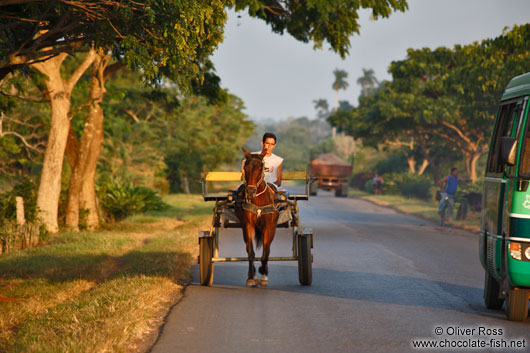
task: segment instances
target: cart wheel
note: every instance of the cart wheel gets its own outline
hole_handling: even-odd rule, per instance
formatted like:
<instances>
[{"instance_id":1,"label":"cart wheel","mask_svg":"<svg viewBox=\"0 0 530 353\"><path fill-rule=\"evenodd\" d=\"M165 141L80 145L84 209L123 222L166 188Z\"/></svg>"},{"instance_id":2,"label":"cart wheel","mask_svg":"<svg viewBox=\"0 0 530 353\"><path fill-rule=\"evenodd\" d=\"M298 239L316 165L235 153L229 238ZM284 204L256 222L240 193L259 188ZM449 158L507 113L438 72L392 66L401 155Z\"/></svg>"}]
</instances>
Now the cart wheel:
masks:
<instances>
[{"instance_id":1,"label":"cart wheel","mask_svg":"<svg viewBox=\"0 0 530 353\"><path fill-rule=\"evenodd\" d=\"M199 260L200 266L200 281L201 285L206 286L211 286L213 283L214 263L212 262L214 238L212 237L199 237L200 251L200 256Z\"/></svg>"},{"instance_id":2,"label":"cart wheel","mask_svg":"<svg viewBox=\"0 0 530 353\"><path fill-rule=\"evenodd\" d=\"M528 315L529 301L529 289L514 288L509 290L506 300L505 307L506 314L509 321L525 321Z\"/></svg>"},{"instance_id":3,"label":"cart wheel","mask_svg":"<svg viewBox=\"0 0 530 353\"><path fill-rule=\"evenodd\" d=\"M299 281L301 285L311 285L312 281L312 265L311 246L311 242L310 235L306 234L302 234L298 233L297 239L298 247L298 263L299 277Z\"/></svg>"},{"instance_id":4,"label":"cart wheel","mask_svg":"<svg viewBox=\"0 0 530 353\"><path fill-rule=\"evenodd\" d=\"M497 281L491 276L487 270L485 272L484 289L483 296L485 304L488 309L501 309L504 302L504 298L499 298L500 291L500 287Z\"/></svg>"}]
</instances>

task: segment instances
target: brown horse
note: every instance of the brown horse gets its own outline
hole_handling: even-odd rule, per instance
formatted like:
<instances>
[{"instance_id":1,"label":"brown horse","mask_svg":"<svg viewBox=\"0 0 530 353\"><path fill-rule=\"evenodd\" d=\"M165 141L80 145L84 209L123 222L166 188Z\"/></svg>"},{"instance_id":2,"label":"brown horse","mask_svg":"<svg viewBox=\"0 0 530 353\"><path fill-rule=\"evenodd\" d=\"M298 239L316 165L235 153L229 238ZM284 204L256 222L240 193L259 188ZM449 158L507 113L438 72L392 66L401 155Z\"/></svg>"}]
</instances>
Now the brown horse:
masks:
<instances>
[{"instance_id":1,"label":"brown horse","mask_svg":"<svg viewBox=\"0 0 530 353\"><path fill-rule=\"evenodd\" d=\"M263 244L263 252L259 269L261 275L259 283L262 287L268 285L268 260L270 252L270 247L275 235L278 213L276 205L276 190L265 181L265 171L263 158L267 152L264 150L259 154L252 154L243 149L245 156L245 160L242 165L242 170L244 178L244 195L240 199L238 210L238 216L241 221L245 243L249 261L249 266L248 277L246 285L256 287L258 283L254 262L255 256L253 244L254 239L256 242L256 250Z\"/></svg>"}]
</instances>

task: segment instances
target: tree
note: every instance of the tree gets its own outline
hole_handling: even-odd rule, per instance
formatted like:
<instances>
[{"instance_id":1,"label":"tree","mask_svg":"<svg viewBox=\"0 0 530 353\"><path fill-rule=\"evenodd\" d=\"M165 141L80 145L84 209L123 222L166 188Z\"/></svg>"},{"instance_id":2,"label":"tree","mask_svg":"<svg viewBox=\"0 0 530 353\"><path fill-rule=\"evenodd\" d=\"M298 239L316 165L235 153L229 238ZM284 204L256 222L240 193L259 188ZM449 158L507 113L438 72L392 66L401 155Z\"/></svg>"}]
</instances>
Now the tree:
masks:
<instances>
[{"instance_id":1,"label":"tree","mask_svg":"<svg viewBox=\"0 0 530 353\"><path fill-rule=\"evenodd\" d=\"M343 59L349 53L350 37L354 34L358 34L360 29L358 12L362 9L371 9L374 20L380 17L387 18L394 11L404 12L408 7L406 0L379 0L367 1L345 0L235 0L235 11L241 11L247 9L250 15L261 19L271 26L273 32L281 34L287 32L296 39L306 43L310 41L314 43L315 48L322 48L325 42L329 43L330 49L340 54Z\"/></svg>"},{"instance_id":2,"label":"tree","mask_svg":"<svg viewBox=\"0 0 530 353\"><path fill-rule=\"evenodd\" d=\"M71 90L79 78L95 59L99 50L106 56L111 49L116 58L134 70L141 69L145 80L153 83L160 82L162 75L177 81L184 92L191 86L191 78L200 74L200 63L210 55L222 37L222 31L226 17L222 0L186 2L158 1L129 1L125 2L104 0L90 3L82 1L51 1L45 4L39 1L17 2L8 2L3 15L7 22L0 29L4 35L0 45L0 52L10 60L0 63L0 68L12 69L17 66L30 64L46 76L45 83L49 101L52 106L52 125L44 161L38 200L42 220L50 231L57 231L57 207L63 158L68 134ZM64 50L81 49L85 44L92 45L83 63L66 82L60 76L60 68L67 55ZM51 47L42 47L41 42L46 42ZM13 36L14 40L4 40Z\"/></svg>"},{"instance_id":3,"label":"tree","mask_svg":"<svg viewBox=\"0 0 530 353\"><path fill-rule=\"evenodd\" d=\"M409 50L406 60L393 62L389 70L392 75L392 81L383 83L374 95L360 97L359 107L350 112L338 111L329 118L331 124L340 127L369 144L383 143L388 146L398 145L407 156L410 170L421 173L429 163L444 163L440 153L458 151L463 155L469 177L474 181L477 177L476 165L478 158L486 152L497 104L505 86L511 78L528 70L530 52L524 43L530 39L530 25L515 27L496 38L464 46L456 46L452 49L445 48ZM418 170L416 165L417 158L424 159ZM432 167L438 171L440 165Z\"/></svg>"},{"instance_id":4,"label":"tree","mask_svg":"<svg viewBox=\"0 0 530 353\"><path fill-rule=\"evenodd\" d=\"M367 69L363 68L362 71L363 71L363 75L357 79L357 83L361 86L361 96L373 95L379 85L379 82L375 76L375 72L371 69Z\"/></svg>"},{"instance_id":5,"label":"tree","mask_svg":"<svg viewBox=\"0 0 530 353\"><path fill-rule=\"evenodd\" d=\"M183 100L178 108L173 113L171 117L163 119L156 123L162 150L164 151L164 159L167 166L167 174L172 192L183 191L187 193L191 192L190 181L200 177L200 173L214 169L223 163L231 163L240 151L240 146L254 133L254 125L242 111L244 107L240 99L232 95L228 95L228 102L215 105L210 105L204 97L192 96ZM193 120L193 124L188 123Z\"/></svg>"},{"instance_id":6,"label":"tree","mask_svg":"<svg viewBox=\"0 0 530 353\"><path fill-rule=\"evenodd\" d=\"M317 112L317 116L319 119L323 119L327 118L328 115L329 117L329 105L327 100L325 99L316 99L314 100L313 101L314 107Z\"/></svg>"},{"instance_id":7,"label":"tree","mask_svg":"<svg viewBox=\"0 0 530 353\"><path fill-rule=\"evenodd\" d=\"M407 6L405 0L378 0L369 4L347 1L274 1L244 0L240 1L202 0L190 2L158 1L122 1L102 0L94 2L54 0L46 2L35 0L7 0L1 2L0 55L5 59L0 62L0 78L17 68L34 67L45 75L46 91L60 93L49 97L64 96L52 108L52 130L47 148L51 151L45 159L39 197L43 221L49 230L57 231L56 206L63 156L69 129L65 128L70 106L68 90L76 80L62 82L56 75L67 54L88 49L87 60L80 68L88 69L91 60L102 50L105 56L111 51L115 59L127 65L130 69L141 71L146 82L158 84L164 76L176 81L181 92L190 91L196 81L205 91L209 91L208 85L202 85L207 75L202 72L209 70L205 62L222 38L222 31L226 17L224 6L235 6L237 10L247 9L251 15L265 20L278 33L286 31L301 41L312 40L318 48L325 40L343 56L347 53L349 45L348 35L358 32L357 11L361 8L371 8L374 16L388 17L392 11L404 11Z\"/></svg>"},{"instance_id":8,"label":"tree","mask_svg":"<svg viewBox=\"0 0 530 353\"><path fill-rule=\"evenodd\" d=\"M349 85L347 81L346 81L348 74L347 72L343 70L336 69L333 71L334 77L334 81L332 85L333 90L336 92L336 101L335 108L333 109L337 110L339 106L339 90L345 90L347 89Z\"/></svg>"}]
</instances>

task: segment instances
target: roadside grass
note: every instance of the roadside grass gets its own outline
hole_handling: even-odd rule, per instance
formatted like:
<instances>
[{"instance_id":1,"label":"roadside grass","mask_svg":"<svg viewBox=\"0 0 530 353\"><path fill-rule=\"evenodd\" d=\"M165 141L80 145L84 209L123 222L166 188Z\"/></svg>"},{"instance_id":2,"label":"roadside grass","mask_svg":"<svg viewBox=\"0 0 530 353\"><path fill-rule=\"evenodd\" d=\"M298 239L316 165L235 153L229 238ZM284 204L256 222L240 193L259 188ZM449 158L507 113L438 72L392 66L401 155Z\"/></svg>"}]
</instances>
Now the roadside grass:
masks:
<instances>
[{"instance_id":1,"label":"roadside grass","mask_svg":"<svg viewBox=\"0 0 530 353\"><path fill-rule=\"evenodd\" d=\"M171 206L168 210L133 216L117 224L107 225L97 232L60 233L44 246L0 255L0 352L131 352L145 350L144 343L146 337L159 326L165 314L165 309L181 295L182 282L189 278L189 268L195 258L197 229L209 226L211 207L197 195L169 195L164 200Z\"/></svg>"},{"instance_id":2,"label":"roadside grass","mask_svg":"<svg viewBox=\"0 0 530 353\"><path fill-rule=\"evenodd\" d=\"M376 204L392 208L402 213L415 215L426 220L439 223L440 217L437 212L438 208L438 201L429 201L405 197L400 195L385 194L377 195L368 193L355 188L349 188L349 196L359 198L370 201ZM446 223L451 226L472 231L478 231L480 224L479 215L472 216L468 214L468 217L464 220L456 220L454 219ZM456 203L453 212L453 218L455 217L458 207Z\"/></svg>"}]
</instances>

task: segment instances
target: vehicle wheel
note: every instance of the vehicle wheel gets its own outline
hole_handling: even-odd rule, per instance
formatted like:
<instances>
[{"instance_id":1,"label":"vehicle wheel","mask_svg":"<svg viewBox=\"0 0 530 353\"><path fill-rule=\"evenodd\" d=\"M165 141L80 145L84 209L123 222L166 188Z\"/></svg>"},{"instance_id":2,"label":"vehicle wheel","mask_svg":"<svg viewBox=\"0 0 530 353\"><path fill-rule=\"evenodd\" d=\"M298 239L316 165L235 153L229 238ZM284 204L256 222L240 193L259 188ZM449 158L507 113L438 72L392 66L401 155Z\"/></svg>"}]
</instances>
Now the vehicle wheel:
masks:
<instances>
[{"instance_id":1,"label":"vehicle wheel","mask_svg":"<svg viewBox=\"0 0 530 353\"><path fill-rule=\"evenodd\" d=\"M348 197L348 186L347 184L343 184L341 188L341 196L344 197Z\"/></svg>"},{"instance_id":2,"label":"vehicle wheel","mask_svg":"<svg viewBox=\"0 0 530 353\"><path fill-rule=\"evenodd\" d=\"M200 256L199 260L200 264L200 281L201 285L206 286L212 286L213 282L214 263L212 262L214 238L212 237L203 237L199 239L200 245Z\"/></svg>"},{"instance_id":3,"label":"vehicle wheel","mask_svg":"<svg viewBox=\"0 0 530 353\"><path fill-rule=\"evenodd\" d=\"M335 190L335 197L340 197L342 196L342 192L340 191L343 191L339 188Z\"/></svg>"},{"instance_id":4,"label":"vehicle wheel","mask_svg":"<svg viewBox=\"0 0 530 353\"><path fill-rule=\"evenodd\" d=\"M505 309L508 320L513 321L525 321L528 315L529 301L529 290L527 289L514 288L509 290L506 300Z\"/></svg>"},{"instance_id":5,"label":"vehicle wheel","mask_svg":"<svg viewBox=\"0 0 530 353\"><path fill-rule=\"evenodd\" d=\"M310 236L302 234L297 235L298 249L298 263L299 277L299 281L301 285L311 285L312 281L312 260L311 251Z\"/></svg>"},{"instance_id":6,"label":"vehicle wheel","mask_svg":"<svg viewBox=\"0 0 530 353\"><path fill-rule=\"evenodd\" d=\"M312 182L309 187L310 191L310 196L317 196L318 188L318 183L316 182Z\"/></svg>"},{"instance_id":7,"label":"vehicle wheel","mask_svg":"<svg viewBox=\"0 0 530 353\"><path fill-rule=\"evenodd\" d=\"M488 309L501 309L504 302L504 298L499 298L500 287L497 281L491 276L487 270L485 272L484 289L483 296L485 304Z\"/></svg>"}]
</instances>

